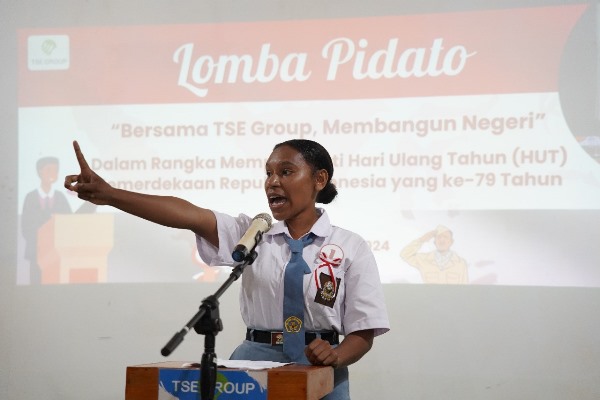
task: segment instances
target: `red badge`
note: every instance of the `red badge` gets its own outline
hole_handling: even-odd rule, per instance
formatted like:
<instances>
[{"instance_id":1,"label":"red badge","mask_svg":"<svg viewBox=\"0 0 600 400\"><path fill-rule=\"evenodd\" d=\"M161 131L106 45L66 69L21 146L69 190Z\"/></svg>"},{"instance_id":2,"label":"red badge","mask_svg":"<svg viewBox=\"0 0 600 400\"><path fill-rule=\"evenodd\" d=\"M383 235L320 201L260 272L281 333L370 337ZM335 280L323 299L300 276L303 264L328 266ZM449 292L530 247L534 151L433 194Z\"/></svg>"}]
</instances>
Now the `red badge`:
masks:
<instances>
[{"instance_id":1,"label":"red badge","mask_svg":"<svg viewBox=\"0 0 600 400\"><path fill-rule=\"evenodd\" d=\"M315 269L314 274L315 281L317 289L322 291L321 283L318 278L318 270L324 267L328 268L330 278L331 286L328 290L337 293L337 284L333 270L341 265L344 256L343 251L340 247L334 244L327 244L320 249L318 258L320 262L319 266Z\"/></svg>"}]
</instances>

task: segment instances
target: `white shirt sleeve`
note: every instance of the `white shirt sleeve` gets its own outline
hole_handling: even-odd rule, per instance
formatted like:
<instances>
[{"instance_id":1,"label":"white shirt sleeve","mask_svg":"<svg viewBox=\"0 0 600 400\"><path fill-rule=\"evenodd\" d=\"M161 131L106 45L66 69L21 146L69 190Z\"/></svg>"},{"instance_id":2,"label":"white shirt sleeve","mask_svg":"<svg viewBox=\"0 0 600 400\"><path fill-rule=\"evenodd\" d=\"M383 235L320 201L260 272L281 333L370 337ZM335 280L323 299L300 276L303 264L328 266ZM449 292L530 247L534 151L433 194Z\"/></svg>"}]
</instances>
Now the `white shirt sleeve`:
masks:
<instances>
[{"instance_id":1,"label":"white shirt sleeve","mask_svg":"<svg viewBox=\"0 0 600 400\"><path fill-rule=\"evenodd\" d=\"M219 247L217 248L199 236L195 236L199 255L204 262L211 266L226 265L233 265L234 261L231 254L234 248L240 239L249 227L252 221L250 217L242 213L237 217L233 217L229 215L213 211L217 220L217 224L219 243Z\"/></svg>"},{"instance_id":2,"label":"white shirt sleeve","mask_svg":"<svg viewBox=\"0 0 600 400\"><path fill-rule=\"evenodd\" d=\"M368 329L374 329L375 337L390 330L389 322L378 269L373 253L368 247L367 243L363 241L358 248L345 274L345 310L342 321L346 334L356 331Z\"/></svg>"}]
</instances>

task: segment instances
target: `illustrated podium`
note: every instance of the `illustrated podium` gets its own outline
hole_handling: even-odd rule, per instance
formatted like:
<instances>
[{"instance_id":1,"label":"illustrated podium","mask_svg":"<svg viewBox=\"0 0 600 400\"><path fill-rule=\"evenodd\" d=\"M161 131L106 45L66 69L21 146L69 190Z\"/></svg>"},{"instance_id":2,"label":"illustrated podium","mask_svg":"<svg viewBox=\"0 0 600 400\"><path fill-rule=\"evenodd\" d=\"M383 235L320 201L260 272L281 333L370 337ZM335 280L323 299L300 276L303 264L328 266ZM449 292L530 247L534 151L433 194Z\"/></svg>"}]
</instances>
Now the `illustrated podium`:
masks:
<instances>
[{"instance_id":1,"label":"illustrated podium","mask_svg":"<svg viewBox=\"0 0 600 400\"><path fill-rule=\"evenodd\" d=\"M266 400L318 400L333 390L333 368L329 366L311 366L291 364L275 368L253 371L243 371L225 368L218 368L218 373L232 371L251 373L253 377L266 383ZM179 361L164 362L131 366L127 366L126 379L125 400L160 400L164 398L175 398L171 396L165 397L161 394L162 386L161 374L170 373L175 375L195 372L198 377L200 372L200 367L184 367L187 363ZM193 394L194 398L200 399L198 390ZM241 395L233 398L245 398ZM191 385L187 385L188 390Z\"/></svg>"},{"instance_id":2,"label":"illustrated podium","mask_svg":"<svg viewBox=\"0 0 600 400\"><path fill-rule=\"evenodd\" d=\"M107 282L107 272L108 254L113 247L114 239L114 219L112 214L56 214L38 230L38 244L37 253L38 261L41 271L41 280L42 284L71 283Z\"/></svg>"}]
</instances>

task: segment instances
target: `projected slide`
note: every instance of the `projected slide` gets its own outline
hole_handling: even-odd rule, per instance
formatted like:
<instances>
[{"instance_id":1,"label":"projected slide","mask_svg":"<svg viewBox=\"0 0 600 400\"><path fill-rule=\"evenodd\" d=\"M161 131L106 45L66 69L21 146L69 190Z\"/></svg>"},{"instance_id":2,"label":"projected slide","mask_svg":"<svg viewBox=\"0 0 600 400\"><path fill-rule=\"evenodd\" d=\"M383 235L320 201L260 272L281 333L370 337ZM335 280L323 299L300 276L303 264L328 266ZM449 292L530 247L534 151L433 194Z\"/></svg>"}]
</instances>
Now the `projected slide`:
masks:
<instances>
[{"instance_id":1,"label":"projected slide","mask_svg":"<svg viewBox=\"0 0 600 400\"><path fill-rule=\"evenodd\" d=\"M590 52L586 44L596 42L595 10L586 5L565 6L343 19L176 25L26 29L19 31L19 233L18 285L36 284L216 281L228 277L229 268L208 267L197 258L193 234L156 226L106 207L88 207L61 187L64 175L79 172L70 142L78 140L91 167L114 186L135 191L181 197L202 206L233 214L254 215L269 210L264 193L264 164L274 144L296 137L320 141L333 155L339 198L326 207L334 223L359 233L372 245L383 283L542 285L551 286L600 286L599 245L590 242L589 228L598 222L600 213L600 133L598 126L597 48Z\"/></svg>"}]
</instances>

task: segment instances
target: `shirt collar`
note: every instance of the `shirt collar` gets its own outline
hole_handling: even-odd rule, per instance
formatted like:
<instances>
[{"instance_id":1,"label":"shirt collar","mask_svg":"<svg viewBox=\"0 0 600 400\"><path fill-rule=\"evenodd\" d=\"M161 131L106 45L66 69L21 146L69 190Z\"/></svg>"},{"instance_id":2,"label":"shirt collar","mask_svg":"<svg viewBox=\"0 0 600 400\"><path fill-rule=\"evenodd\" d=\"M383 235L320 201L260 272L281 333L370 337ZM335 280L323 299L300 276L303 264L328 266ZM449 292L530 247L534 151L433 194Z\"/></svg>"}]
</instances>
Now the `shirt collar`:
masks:
<instances>
[{"instance_id":1,"label":"shirt collar","mask_svg":"<svg viewBox=\"0 0 600 400\"><path fill-rule=\"evenodd\" d=\"M329 218L327 212L323 209L317 207L317 212L321 215L312 227L309 232L311 232L316 236L321 237L325 237L329 235L331 230L331 226ZM288 228L284 221L277 221L270 230L265 233L266 235L270 235L274 236L280 234L284 234L290 235Z\"/></svg>"},{"instance_id":2,"label":"shirt collar","mask_svg":"<svg viewBox=\"0 0 600 400\"><path fill-rule=\"evenodd\" d=\"M37 190L38 194L40 198L52 198L54 197L55 189L53 188L52 187L48 193L45 193L42 189L38 187Z\"/></svg>"}]
</instances>

